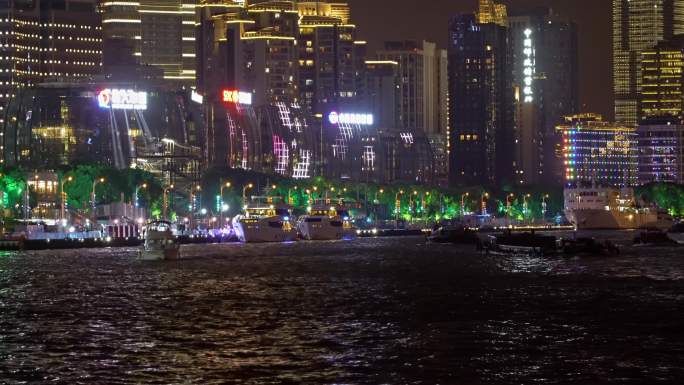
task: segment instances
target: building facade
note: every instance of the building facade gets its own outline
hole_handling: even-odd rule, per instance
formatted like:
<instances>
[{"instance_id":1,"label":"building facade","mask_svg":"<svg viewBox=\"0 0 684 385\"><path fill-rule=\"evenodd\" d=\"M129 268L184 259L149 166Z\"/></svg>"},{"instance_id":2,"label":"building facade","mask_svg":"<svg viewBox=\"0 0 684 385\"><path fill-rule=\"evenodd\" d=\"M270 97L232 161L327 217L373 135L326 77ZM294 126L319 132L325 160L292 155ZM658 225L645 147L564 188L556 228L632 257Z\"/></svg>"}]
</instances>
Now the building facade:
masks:
<instances>
[{"instance_id":1,"label":"building facade","mask_svg":"<svg viewBox=\"0 0 684 385\"><path fill-rule=\"evenodd\" d=\"M637 145L637 132L636 128L617 123L604 122L601 116L596 114L580 114L566 117L566 123L557 128L563 139L562 156L566 183L580 185L593 185L617 187L630 187L638 184L638 167L639 155Z\"/></svg>"},{"instance_id":2,"label":"building facade","mask_svg":"<svg viewBox=\"0 0 684 385\"><path fill-rule=\"evenodd\" d=\"M0 162L10 162L17 156L9 150L14 146L14 127L19 123L10 119L8 111L11 104L18 103L31 88L44 81L72 81L91 78L101 73L102 59L102 39L101 20L96 0L62 1L12 1L0 2L0 56L5 57L0 63L0 126L3 130L0 134Z\"/></svg>"},{"instance_id":3,"label":"building facade","mask_svg":"<svg viewBox=\"0 0 684 385\"><path fill-rule=\"evenodd\" d=\"M101 5L103 27L107 64L130 60L145 65L155 66L163 70L165 79L191 85L195 78L195 16L196 0L138 0L136 1L103 1ZM121 45L129 47L128 52L121 53Z\"/></svg>"},{"instance_id":4,"label":"building facade","mask_svg":"<svg viewBox=\"0 0 684 385\"><path fill-rule=\"evenodd\" d=\"M554 17L547 8L537 8L524 14L513 14L508 16L509 37L511 46L513 83L515 90L515 139L516 155L514 171L516 182L522 184L537 184L548 183L558 185L564 183L555 154L560 143L555 127L563 122L563 117L578 112L578 71L577 32L575 24L571 21Z\"/></svg>"},{"instance_id":5,"label":"building facade","mask_svg":"<svg viewBox=\"0 0 684 385\"><path fill-rule=\"evenodd\" d=\"M395 97L391 98L396 104L394 111L395 118L393 124L385 126L401 132L419 137L425 136L431 143L435 164L435 171L442 184L446 184L448 177L447 144L448 120L446 116L448 95L447 56L446 50L437 49L436 44L425 41L419 43L415 41L399 41L395 42L386 42L383 49L377 53L377 61L381 63L396 63Z\"/></svg>"},{"instance_id":6,"label":"building facade","mask_svg":"<svg viewBox=\"0 0 684 385\"><path fill-rule=\"evenodd\" d=\"M477 19L479 23L483 24L487 24L492 23L502 26L507 26L507 9L505 5L496 3L492 0L479 0L479 9L477 15Z\"/></svg>"},{"instance_id":7,"label":"building facade","mask_svg":"<svg viewBox=\"0 0 684 385\"><path fill-rule=\"evenodd\" d=\"M449 87L449 184L453 186L462 185L498 185L512 181L514 156L513 145L513 101L514 97L511 79L511 59L507 28L494 23L484 24L478 23L475 15L465 15L456 16L451 21L449 29L448 65Z\"/></svg>"},{"instance_id":8,"label":"building facade","mask_svg":"<svg viewBox=\"0 0 684 385\"><path fill-rule=\"evenodd\" d=\"M638 178L641 185L653 182L684 183L684 127L679 119L672 119L672 121L648 122L640 125L637 130L638 136L639 164Z\"/></svg>"},{"instance_id":9,"label":"building facade","mask_svg":"<svg viewBox=\"0 0 684 385\"><path fill-rule=\"evenodd\" d=\"M682 74L684 67L684 36L676 36L671 39L659 42L655 47L647 49L642 52L641 65L642 85L639 95L639 123L643 124L654 118L660 119L674 117L680 122L684 119L684 100L683 96L684 88L684 78Z\"/></svg>"},{"instance_id":10,"label":"building facade","mask_svg":"<svg viewBox=\"0 0 684 385\"><path fill-rule=\"evenodd\" d=\"M303 107L313 114L325 114L332 108L339 108L343 106L349 106L357 104L358 66L364 62L354 58L357 51L356 27L349 19L350 12L347 3L328 3L320 1L304 1L296 3L299 14L299 36L298 40L299 54L299 88Z\"/></svg>"},{"instance_id":11,"label":"building facade","mask_svg":"<svg viewBox=\"0 0 684 385\"><path fill-rule=\"evenodd\" d=\"M615 100L615 120L635 127L638 122L638 103L642 85L641 64L642 52L656 45L659 41L670 39L675 35L684 33L684 2L668 0L613 0L613 88Z\"/></svg>"}]
</instances>

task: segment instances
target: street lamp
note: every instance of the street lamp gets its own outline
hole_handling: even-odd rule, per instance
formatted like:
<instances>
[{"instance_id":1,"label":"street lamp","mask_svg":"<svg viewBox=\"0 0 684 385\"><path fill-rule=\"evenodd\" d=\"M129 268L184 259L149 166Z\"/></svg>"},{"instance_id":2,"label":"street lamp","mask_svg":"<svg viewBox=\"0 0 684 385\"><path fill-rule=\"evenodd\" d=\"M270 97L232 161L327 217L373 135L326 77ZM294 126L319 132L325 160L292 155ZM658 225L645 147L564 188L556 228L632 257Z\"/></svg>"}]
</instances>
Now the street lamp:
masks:
<instances>
[{"instance_id":1,"label":"street lamp","mask_svg":"<svg viewBox=\"0 0 684 385\"><path fill-rule=\"evenodd\" d=\"M549 194L545 194L542 198L542 218L545 222L547 209L547 204L546 200L549 198Z\"/></svg>"},{"instance_id":2,"label":"street lamp","mask_svg":"<svg viewBox=\"0 0 684 385\"><path fill-rule=\"evenodd\" d=\"M167 219L168 204L168 192L174 188L173 184L170 185L163 188L163 210L162 217L163 219Z\"/></svg>"},{"instance_id":3,"label":"street lamp","mask_svg":"<svg viewBox=\"0 0 684 385\"><path fill-rule=\"evenodd\" d=\"M225 214L228 211L229 207L225 202L223 196L224 198L224 188L230 188L231 186L231 182L227 181L226 182L222 182L220 186L220 200L219 198L221 211L220 220L220 224L221 228L223 227Z\"/></svg>"},{"instance_id":4,"label":"street lamp","mask_svg":"<svg viewBox=\"0 0 684 385\"><path fill-rule=\"evenodd\" d=\"M507 195L506 200L506 212L508 217L510 217L511 205L511 197L512 199L515 195L512 193L511 193Z\"/></svg>"},{"instance_id":5,"label":"street lamp","mask_svg":"<svg viewBox=\"0 0 684 385\"><path fill-rule=\"evenodd\" d=\"M467 192L461 195L461 211L463 218L465 215L465 198L468 197L469 197L469 192Z\"/></svg>"},{"instance_id":6,"label":"street lamp","mask_svg":"<svg viewBox=\"0 0 684 385\"><path fill-rule=\"evenodd\" d=\"M227 213L229 209L229 205L224 203L223 203L221 207L221 211L220 220L221 220L220 227L222 228L224 227L226 211Z\"/></svg>"},{"instance_id":7,"label":"street lamp","mask_svg":"<svg viewBox=\"0 0 684 385\"><path fill-rule=\"evenodd\" d=\"M412 222L414 215L414 214L417 210L417 206L415 210L414 207L414 197L417 197L418 195L418 191L414 190L412 195L410 196L409 201L409 208L410 218L411 222Z\"/></svg>"},{"instance_id":8,"label":"street lamp","mask_svg":"<svg viewBox=\"0 0 684 385\"><path fill-rule=\"evenodd\" d=\"M291 197L291 191L294 190L296 191L298 188L298 186L295 186L291 188L288 188L287 197L287 202L289 205L293 205L293 200Z\"/></svg>"},{"instance_id":9,"label":"street lamp","mask_svg":"<svg viewBox=\"0 0 684 385\"><path fill-rule=\"evenodd\" d=\"M400 216L401 206L400 195L401 195L405 194L403 190L401 190L395 194L395 228L398 228L399 214Z\"/></svg>"},{"instance_id":10,"label":"street lamp","mask_svg":"<svg viewBox=\"0 0 684 385\"><path fill-rule=\"evenodd\" d=\"M379 204L378 198L378 194L382 194L384 193L384 189L380 188L382 189L377 190L374 197L374 204Z\"/></svg>"},{"instance_id":11,"label":"street lamp","mask_svg":"<svg viewBox=\"0 0 684 385\"><path fill-rule=\"evenodd\" d=\"M201 191L202 190L201 185L195 185L193 189L192 185L190 188L190 194L189 198L190 198L189 210L190 220L191 220L190 225L191 227L194 226L195 220L195 205L198 193L199 195ZM200 200L199 205L201 205L201 197Z\"/></svg>"},{"instance_id":12,"label":"street lamp","mask_svg":"<svg viewBox=\"0 0 684 385\"><path fill-rule=\"evenodd\" d=\"M523 219L527 216L528 212L528 204L527 200L532 196L529 194L525 194L523 197Z\"/></svg>"},{"instance_id":13,"label":"street lamp","mask_svg":"<svg viewBox=\"0 0 684 385\"><path fill-rule=\"evenodd\" d=\"M231 182L227 181L226 182L222 182L220 186L220 197L219 202L220 200L221 207L225 204L224 201L224 188L230 188L231 186Z\"/></svg>"},{"instance_id":14,"label":"street lamp","mask_svg":"<svg viewBox=\"0 0 684 385\"><path fill-rule=\"evenodd\" d=\"M135 201L135 207L138 208L139 206L139 191L142 187L142 189L146 189L148 187L147 183L144 183L141 185L136 186L134 197Z\"/></svg>"},{"instance_id":15,"label":"street lamp","mask_svg":"<svg viewBox=\"0 0 684 385\"><path fill-rule=\"evenodd\" d=\"M427 197L428 197L432 194L428 191L423 195L421 197L421 211L424 218L426 212L425 208Z\"/></svg>"},{"instance_id":16,"label":"street lamp","mask_svg":"<svg viewBox=\"0 0 684 385\"><path fill-rule=\"evenodd\" d=\"M242 190L242 194L243 204L246 205L247 203L246 193L247 189L249 189L253 188L253 184L252 183L248 183L250 184L245 185Z\"/></svg>"},{"instance_id":17,"label":"street lamp","mask_svg":"<svg viewBox=\"0 0 684 385\"><path fill-rule=\"evenodd\" d=\"M67 198L67 194L64 190L64 185L68 182L70 182L74 180L73 176L68 176L67 178L63 179L60 183L61 208L60 213L60 218L62 222L64 221L65 217L65 206Z\"/></svg>"},{"instance_id":18,"label":"street lamp","mask_svg":"<svg viewBox=\"0 0 684 385\"><path fill-rule=\"evenodd\" d=\"M96 186L101 183L105 183L105 178L98 178L93 181L92 185L91 198L93 213L94 213L96 206L96 200L95 202L96 196Z\"/></svg>"},{"instance_id":19,"label":"street lamp","mask_svg":"<svg viewBox=\"0 0 684 385\"><path fill-rule=\"evenodd\" d=\"M489 197L489 195L487 192L483 192L481 196L481 206L482 210L481 212L483 216L486 215L487 215L487 206L486 199L490 198Z\"/></svg>"}]
</instances>

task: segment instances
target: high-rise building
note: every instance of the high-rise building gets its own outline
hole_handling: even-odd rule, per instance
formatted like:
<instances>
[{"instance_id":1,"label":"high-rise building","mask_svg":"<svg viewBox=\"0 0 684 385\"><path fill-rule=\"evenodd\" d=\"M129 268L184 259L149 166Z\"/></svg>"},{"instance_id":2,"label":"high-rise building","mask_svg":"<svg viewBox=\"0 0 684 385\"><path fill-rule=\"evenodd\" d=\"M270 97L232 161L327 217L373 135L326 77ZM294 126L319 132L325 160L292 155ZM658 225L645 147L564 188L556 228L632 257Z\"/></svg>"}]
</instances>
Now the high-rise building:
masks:
<instances>
[{"instance_id":1,"label":"high-rise building","mask_svg":"<svg viewBox=\"0 0 684 385\"><path fill-rule=\"evenodd\" d=\"M392 60L367 60L365 63L366 67L365 71L366 77L366 93L363 100L365 104L373 115L377 126L386 129L390 129L395 126L397 117L397 111L399 96L399 77L398 75L399 63Z\"/></svg>"},{"instance_id":2,"label":"high-rise building","mask_svg":"<svg viewBox=\"0 0 684 385\"><path fill-rule=\"evenodd\" d=\"M18 122L7 119L6 111L14 104L19 103L25 90L42 82L53 81L72 81L89 78L101 73L102 57L102 41L101 20L97 10L97 0L31 1L12 1L0 2L0 57L5 59L0 61L0 126L3 130L0 134L0 162L10 161L17 156L8 149L16 147L16 126Z\"/></svg>"},{"instance_id":3,"label":"high-rise building","mask_svg":"<svg viewBox=\"0 0 684 385\"><path fill-rule=\"evenodd\" d=\"M418 43L414 41L385 42L384 49L377 53L378 60L396 62L397 76L396 87L397 91L396 106L396 118L392 128L399 131L417 136L426 136L432 144L437 173L446 181L447 177L446 142L446 137L448 129L445 115L447 110L446 105L448 97L447 56L446 50L437 49L436 44L425 41Z\"/></svg>"},{"instance_id":4,"label":"high-rise building","mask_svg":"<svg viewBox=\"0 0 684 385\"><path fill-rule=\"evenodd\" d=\"M282 101L290 103L299 101L297 32L298 33L298 14L293 1L263 1L246 6L237 3L220 6L209 2L198 4L200 24L198 35L198 73L197 82L199 90L209 98L218 97L223 89L234 89L253 93L252 104L261 105Z\"/></svg>"},{"instance_id":5,"label":"high-rise building","mask_svg":"<svg viewBox=\"0 0 684 385\"><path fill-rule=\"evenodd\" d=\"M555 127L563 122L563 117L578 112L578 74L577 31L574 22L555 17L545 8L537 8L521 14L509 14L508 21L512 60L513 85L515 89L516 120L515 141L516 152L515 167L516 183L533 184L549 183L560 185L563 181L556 153L560 140Z\"/></svg>"},{"instance_id":6,"label":"high-rise building","mask_svg":"<svg viewBox=\"0 0 684 385\"><path fill-rule=\"evenodd\" d=\"M563 167L566 183L620 187L636 186L638 182L638 162L637 135L636 128L617 123L604 122L599 114L581 114L566 117L566 123L557 127L563 139Z\"/></svg>"},{"instance_id":7,"label":"high-rise building","mask_svg":"<svg viewBox=\"0 0 684 385\"><path fill-rule=\"evenodd\" d=\"M684 183L684 126L678 118L671 118L670 121L648 122L640 125L637 130L638 135L639 167L638 177L640 184L655 182Z\"/></svg>"},{"instance_id":8,"label":"high-rise building","mask_svg":"<svg viewBox=\"0 0 684 385\"><path fill-rule=\"evenodd\" d=\"M332 108L354 105L357 101L358 66L364 62L354 57L357 52L356 26L350 22L349 16L350 12L347 3L328 3L320 1L304 1L296 3L299 13L299 85L302 105L311 112L317 114L323 114Z\"/></svg>"},{"instance_id":9,"label":"high-rise building","mask_svg":"<svg viewBox=\"0 0 684 385\"><path fill-rule=\"evenodd\" d=\"M655 46L659 41L669 39L673 36L684 32L684 2L669 0L613 0L613 85L615 101L615 120L636 127L638 119L638 102L642 79L640 63L643 51Z\"/></svg>"},{"instance_id":10,"label":"high-rise building","mask_svg":"<svg viewBox=\"0 0 684 385\"><path fill-rule=\"evenodd\" d=\"M449 185L496 185L508 182L512 179L514 158L513 145L513 90L511 78L511 59L507 28L494 23L482 24L477 22L475 15L466 14L452 18L449 28L449 72L449 124L450 128L449 145Z\"/></svg>"},{"instance_id":11,"label":"high-rise building","mask_svg":"<svg viewBox=\"0 0 684 385\"><path fill-rule=\"evenodd\" d=\"M383 50L377 53L378 61L397 61L399 98L397 108L397 120L394 128L407 132L418 133L438 133L446 130L441 126L439 108L440 102L446 95L446 89L439 89L445 83L440 83L440 65L443 65L442 50L436 49L436 44L424 41L420 44L414 41L405 41L401 42L386 42Z\"/></svg>"},{"instance_id":12,"label":"high-rise building","mask_svg":"<svg viewBox=\"0 0 684 385\"><path fill-rule=\"evenodd\" d=\"M197 89L204 98L208 131L205 156L211 163L224 164L228 158L230 165L252 165L238 157L237 151L231 151L234 139L225 127L237 127L230 113L236 113L246 104L257 108L276 105L288 111L290 107L299 107L300 97L300 62L299 58L300 50L297 44L299 13L293 1L264 1L251 3L204 0L198 4Z\"/></svg>"},{"instance_id":13,"label":"high-rise building","mask_svg":"<svg viewBox=\"0 0 684 385\"><path fill-rule=\"evenodd\" d=\"M496 3L492 0L479 0L479 10L477 14L477 18L479 23L484 24L493 23L502 26L507 26L507 9L505 5Z\"/></svg>"},{"instance_id":14,"label":"high-rise building","mask_svg":"<svg viewBox=\"0 0 684 385\"><path fill-rule=\"evenodd\" d=\"M642 52L641 64L642 84L639 101L639 123L643 124L649 120L662 118L675 117L681 122L684 117L684 95L684 78L682 74L684 67L684 36L676 36L671 39L659 42L655 47L647 49Z\"/></svg>"},{"instance_id":15,"label":"high-rise building","mask_svg":"<svg viewBox=\"0 0 684 385\"><path fill-rule=\"evenodd\" d=\"M195 78L195 12L196 0L138 0L136 1L102 1L102 6L105 49L106 65L115 65L130 58L120 56L132 54L136 62L161 68L164 72L164 79L192 84ZM122 54L119 50L122 44L129 46L130 50ZM118 44L112 42L123 42Z\"/></svg>"}]
</instances>

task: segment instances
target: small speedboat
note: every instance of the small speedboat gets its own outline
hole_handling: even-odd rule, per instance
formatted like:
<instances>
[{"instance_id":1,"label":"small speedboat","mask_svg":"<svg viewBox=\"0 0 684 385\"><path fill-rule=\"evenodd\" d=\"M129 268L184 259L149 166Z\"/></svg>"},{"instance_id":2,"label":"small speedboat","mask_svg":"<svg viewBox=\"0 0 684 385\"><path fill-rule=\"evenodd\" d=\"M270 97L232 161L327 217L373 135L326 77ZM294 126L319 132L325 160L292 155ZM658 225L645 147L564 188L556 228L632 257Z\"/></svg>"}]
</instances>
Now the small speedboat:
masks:
<instances>
[{"instance_id":1,"label":"small speedboat","mask_svg":"<svg viewBox=\"0 0 684 385\"><path fill-rule=\"evenodd\" d=\"M581 237L582 238L560 239L558 244L561 252L567 256L612 256L619 255L620 251L617 245L610 241L599 241L593 238Z\"/></svg>"},{"instance_id":2,"label":"small speedboat","mask_svg":"<svg viewBox=\"0 0 684 385\"><path fill-rule=\"evenodd\" d=\"M515 233L508 231L506 232L497 234L489 233L478 233L478 239L477 248L488 254L499 255L513 255L542 256L558 253L557 241L556 237L536 234L534 232L528 233Z\"/></svg>"},{"instance_id":3,"label":"small speedboat","mask_svg":"<svg viewBox=\"0 0 684 385\"><path fill-rule=\"evenodd\" d=\"M180 258L180 245L177 240L172 231L172 223L165 221L155 221L148 223L145 229L145 240L143 248L139 253L140 260L175 260Z\"/></svg>"},{"instance_id":4,"label":"small speedboat","mask_svg":"<svg viewBox=\"0 0 684 385\"><path fill-rule=\"evenodd\" d=\"M452 226L446 225L436 228L427 238L429 241L437 243L447 243L470 244L474 244L478 241L477 232L462 226Z\"/></svg>"},{"instance_id":5,"label":"small speedboat","mask_svg":"<svg viewBox=\"0 0 684 385\"><path fill-rule=\"evenodd\" d=\"M651 229L642 232L634 238L634 246L660 246L675 245L678 243L671 238L669 234L663 231L659 230Z\"/></svg>"},{"instance_id":6,"label":"small speedboat","mask_svg":"<svg viewBox=\"0 0 684 385\"><path fill-rule=\"evenodd\" d=\"M680 222L676 224L668 231L667 236L673 241L679 244L684 244L684 222Z\"/></svg>"}]
</instances>

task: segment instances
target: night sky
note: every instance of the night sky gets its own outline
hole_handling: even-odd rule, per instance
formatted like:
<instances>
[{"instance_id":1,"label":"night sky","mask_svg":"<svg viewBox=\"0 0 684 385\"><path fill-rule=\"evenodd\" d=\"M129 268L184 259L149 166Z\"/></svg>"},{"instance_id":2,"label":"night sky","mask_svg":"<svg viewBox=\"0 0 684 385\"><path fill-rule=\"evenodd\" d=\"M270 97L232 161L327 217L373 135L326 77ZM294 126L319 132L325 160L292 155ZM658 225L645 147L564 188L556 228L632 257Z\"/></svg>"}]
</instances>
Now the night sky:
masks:
<instances>
[{"instance_id":1,"label":"night sky","mask_svg":"<svg viewBox=\"0 0 684 385\"><path fill-rule=\"evenodd\" d=\"M542 5L553 9L555 14L573 19L578 25L580 68L580 101L583 112L598 112L608 119L613 119L611 67L611 1L607 0L500 0L511 10ZM384 40L409 39L436 41L441 48L446 48L448 19L452 16L464 12L473 13L477 8L478 0L348 0L352 10L352 19L359 29L359 39L367 40L370 45L369 55L379 48Z\"/></svg>"}]
</instances>

